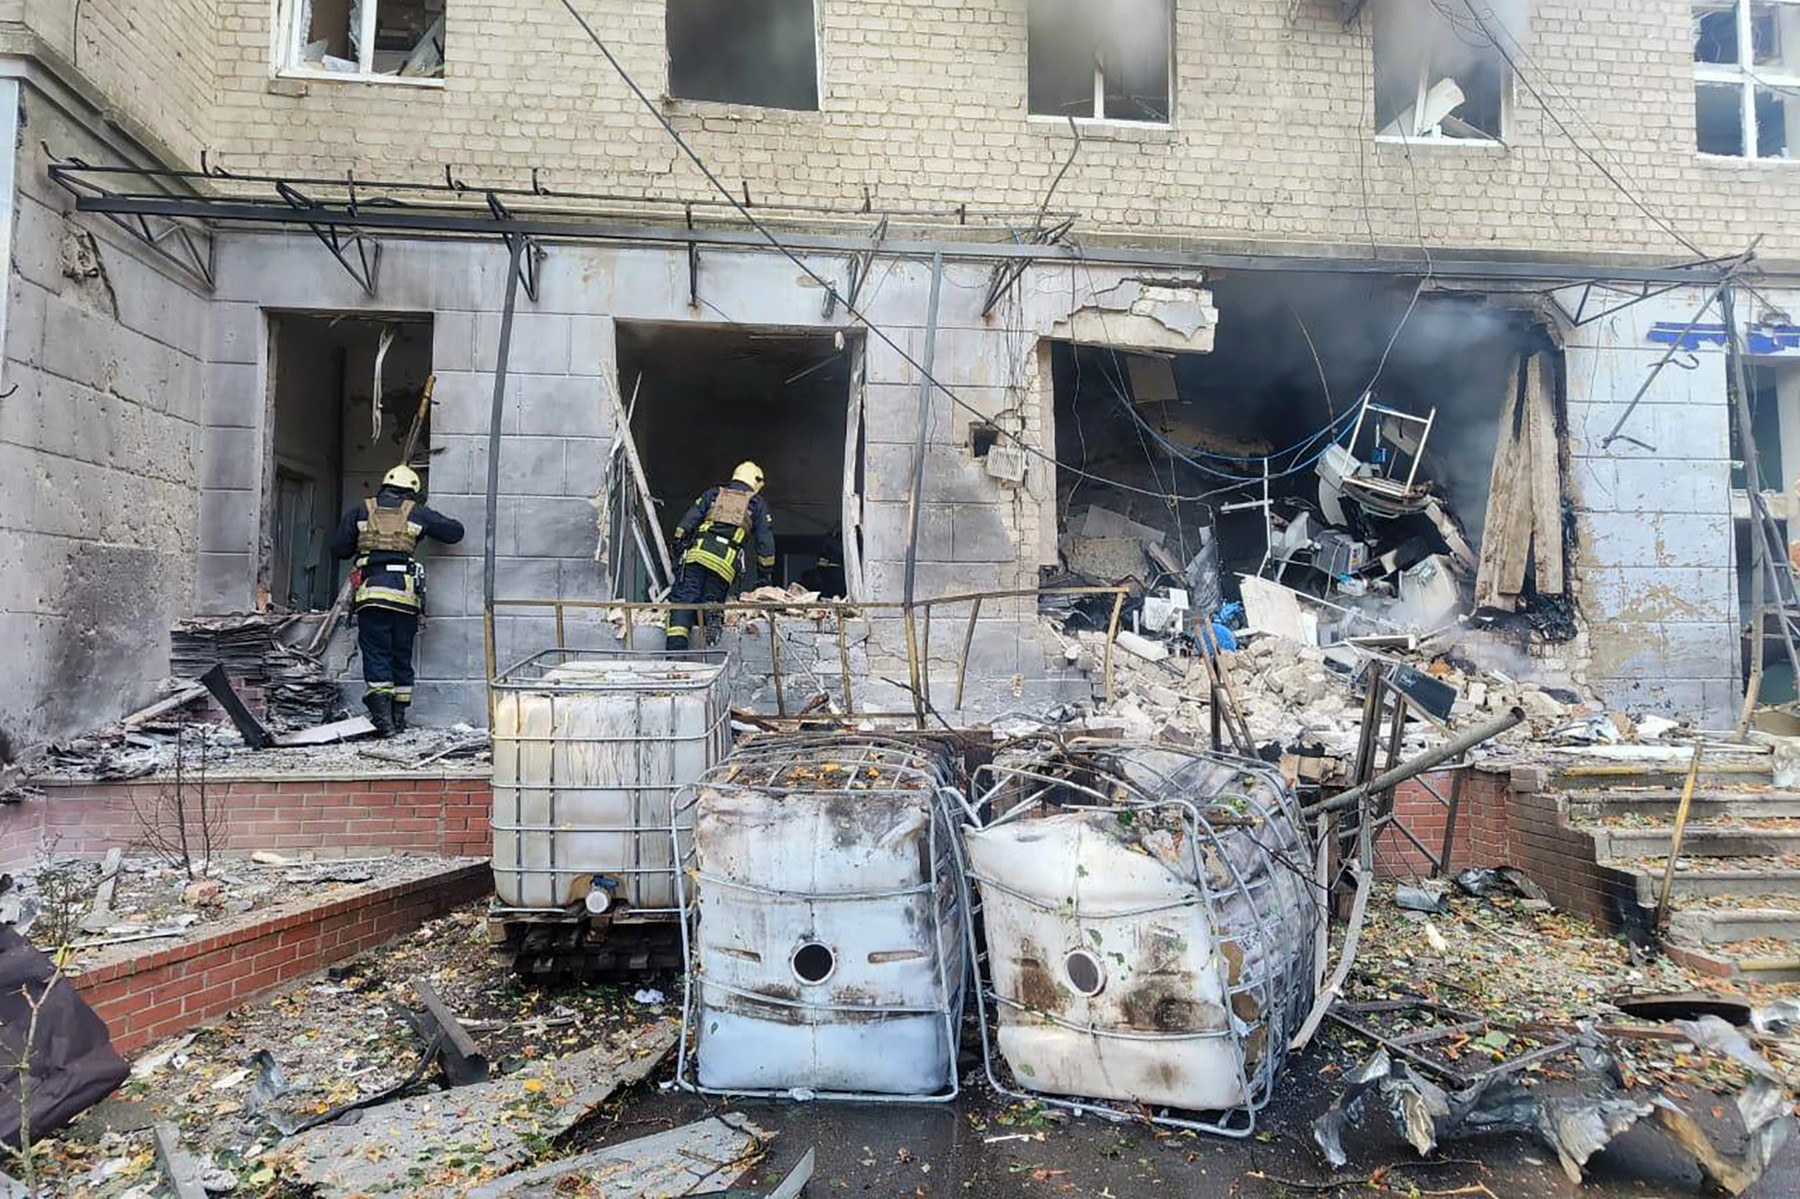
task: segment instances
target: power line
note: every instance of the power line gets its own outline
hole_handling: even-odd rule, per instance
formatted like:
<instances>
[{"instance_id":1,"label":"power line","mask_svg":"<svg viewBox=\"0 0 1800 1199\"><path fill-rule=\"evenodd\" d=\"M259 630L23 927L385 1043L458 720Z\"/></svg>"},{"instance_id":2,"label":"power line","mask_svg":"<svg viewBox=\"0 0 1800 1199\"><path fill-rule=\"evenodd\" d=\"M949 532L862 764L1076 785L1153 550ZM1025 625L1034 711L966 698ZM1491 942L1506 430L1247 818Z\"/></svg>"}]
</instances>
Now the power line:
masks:
<instances>
[{"instance_id":1,"label":"power line","mask_svg":"<svg viewBox=\"0 0 1800 1199\"><path fill-rule=\"evenodd\" d=\"M837 297L847 313L898 355L935 389L964 411L985 420L985 414L961 398L923 366L903 346L840 293L835 285L792 250L727 187L625 68L621 62L571 0L561 2L623 82L704 177L761 237L814 281ZM1007 429L998 429L999 434L1018 445L1022 451L1057 468L1118 489L1168 502L1203 502L1205 497L1171 496L1085 471L1061 462Z\"/></svg>"},{"instance_id":2,"label":"power line","mask_svg":"<svg viewBox=\"0 0 1800 1199\"><path fill-rule=\"evenodd\" d=\"M1655 211L1590 150L1579 139L1520 67L1514 56L1489 27L1472 0L1460 0L1489 43L1501 56L1514 76L1527 90L1576 151L1589 162L1645 216L1657 227L1697 257L1707 257L1705 251ZM1604 144L1579 111L1578 106L1569 105L1597 144ZM1432 0L1434 7L1454 23L1458 19L1444 9L1446 0ZM1530 60L1529 53L1513 39L1521 55Z\"/></svg>"}]
</instances>

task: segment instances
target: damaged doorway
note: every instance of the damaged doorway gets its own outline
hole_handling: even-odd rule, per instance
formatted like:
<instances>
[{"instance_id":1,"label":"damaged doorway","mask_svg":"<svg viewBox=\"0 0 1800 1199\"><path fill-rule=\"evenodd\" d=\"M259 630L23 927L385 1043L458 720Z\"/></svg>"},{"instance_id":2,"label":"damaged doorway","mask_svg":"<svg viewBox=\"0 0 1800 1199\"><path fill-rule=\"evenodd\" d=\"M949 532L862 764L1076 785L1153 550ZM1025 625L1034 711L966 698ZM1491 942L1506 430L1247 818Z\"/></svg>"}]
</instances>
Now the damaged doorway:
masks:
<instances>
[{"instance_id":1,"label":"damaged doorway","mask_svg":"<svg viewBox=\"0 0 1800 1199\"><path fill-rule=\"evenodd\" d=\"M656 518L672 543L675 526L701 492L728 479L739 461L754 460L766 473L765 495L775 522L778 560L773 581L778 587L796 583L830 596L859 593L857 527L862 487L861 418L861 336L732 325L620 323L617 327L619 385L649 487L659 507ZM612 547L612 566L619 595L645 599L647 585L642 561L629 547ZM821 558L845 565L836 575L820 573ZM854 431L859 443L847 449L847 433Z\"/></svg>"},{"instance_id":2,"label":"damaged doorway","mask_svg":"<svg viewBox=\"0 0 1800 1199\"><path fill-rule=\"evenodd\" d=\"M1431 627L1472 609L1495 464L1518 434L1502 427L1525 387L1521 362L1538 364L1545 433L1537 441L1551 484L1543 518L1560 550L1560 432L1555 349L1536 315L1473 295L1421 292L1417 280L1242 272L1215 276L1207 283L1220 316L1212 353L1151 355L1098 345L1053 344L1060 561L1065 570L1086 579L1187 587L1196 608L1240 598L1240 575L1251 575L1401 624ZM1350 499L1320 473L1351 454L1359 476L1374 482ZM1546 591L1562 606L1564 563L1545 560ZM1539 543L1527 535L1517 555L1523 568ZM1405 501L1382 511L1378 490ZM1537 603L1521 595L1508 613Z\"/></svg>"},{"instance_id":3,"label":"damaged doorway","mask_svg":"<svg viewBox=\"0 0 1800 1199\"><path fill-rule=\"evenodd\" d=\"M375 493L384 474L398 463L432 367L432 321L422 316L371 317L276 312L270 316L269 387L274 418L273 459L262 541L266 591L272 606L292 611L322 610L332 605L343 569L330 550L341 513ZM429 485L429 416L416 437L411 465ZM380 402L376 403L378 360Z\"/></svg>"}]
</instances>

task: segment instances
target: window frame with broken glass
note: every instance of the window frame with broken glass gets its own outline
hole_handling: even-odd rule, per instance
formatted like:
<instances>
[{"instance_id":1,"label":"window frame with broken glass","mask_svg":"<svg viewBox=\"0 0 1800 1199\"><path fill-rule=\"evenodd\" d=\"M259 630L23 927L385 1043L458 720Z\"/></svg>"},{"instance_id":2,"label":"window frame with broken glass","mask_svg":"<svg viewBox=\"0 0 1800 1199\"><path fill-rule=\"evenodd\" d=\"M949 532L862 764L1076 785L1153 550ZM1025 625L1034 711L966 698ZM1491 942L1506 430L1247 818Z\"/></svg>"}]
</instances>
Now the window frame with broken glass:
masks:
<instances>
[{"instance_id":1,"label":"window frame with broken glass","mask_svg":"<svg viewBox=\"0 0 1800 1199\"><path fill-rule=\"evenodd\" d=\"M276 76L343 82L378 83L437 88L444 86L448 0L278 0L274 13L273 62ZM411 45L384 45L383 39L398 36L380 22L383 9L389 12L416 10L423 23L411 31ZM344 31L317 38L321 8L343 9ZM334 47L345 52L333 55Z\"/></svg>"},{"instance_id":2,"label":"window frame with broken glass","mask_svg":"<svg viewBox=\"0 0 1800 1199\"><path fill-rule=\"evenodd\" d=\"M1704 159L1745 162L1793 162L1795 142L1800 142L1800 70L1789 73L1764 69L1771 60L1779 63L1785 39L1800 55L1800 0L1695 0L1690 4L1695 77L1695 150ZM1784 125L1779 153L1763 152L1773 130ZM1713 99L1724 99L1724 104L1709 103L1709 92ZM1711 19L1730 16L1729 23Z\"/></svg>"},{"instance_id":3,"label":"window frame with broken glass","mask_svg":"<svg viewBox=\"0 0 1800 1199\"><path fill-rule=\"evenodd\" d=\"M1166 129L1174 124L1176 63L1175 3L1170 0L1029 0L1027 15L1027 60L1026 103L1028 119L1065 121L1071 119L1086 124ZM1153 92L1132 87L1117 62L1108 65L1109 44L1121 60L1131 53L1120 34L1129 26L1130 4L1161 9L1160 113ZM1079 20L1086 28L1065 30L1065 38L1047 36L1060 21ZM1091 75L1082 70L1084 85L1078 88L1073 81L1078 61L1093 63ZM1156 73L1148 57L1136 64L1148 79ZM1124 115L1134 104L1149 115Z\"/></svg>"},{"instance_id":4,"label":"window frame with broken glass","mask_svg":"<svg viewBox=\"0 0 1800 1199\"><path fill-rule=\"evenodd\" d=\"M1370 72L1375 141L1380 142L1504 147L1513 109L1514 74L1507 56L1484 18L1472 12L1464 17L1456 11L1456 0L1381 0L1373 5ZM1421 127L1415 114L1429 112L1444 83L1452 83L1458 99L1427 127ZM1416 75L1416 87L1409 93L1393 87L1391 81ZM1480 83L1484 95L1471 98L1462 85ZM1460 70L1445 64L1459 53L1469 60ZM1522 30L1505 30L1506 36L1516 41L1524 36ZM1413 115L1412 133L1402 123ZM1489 77L1498 75L1497 88Z\"/></svg>"}]
</instances>

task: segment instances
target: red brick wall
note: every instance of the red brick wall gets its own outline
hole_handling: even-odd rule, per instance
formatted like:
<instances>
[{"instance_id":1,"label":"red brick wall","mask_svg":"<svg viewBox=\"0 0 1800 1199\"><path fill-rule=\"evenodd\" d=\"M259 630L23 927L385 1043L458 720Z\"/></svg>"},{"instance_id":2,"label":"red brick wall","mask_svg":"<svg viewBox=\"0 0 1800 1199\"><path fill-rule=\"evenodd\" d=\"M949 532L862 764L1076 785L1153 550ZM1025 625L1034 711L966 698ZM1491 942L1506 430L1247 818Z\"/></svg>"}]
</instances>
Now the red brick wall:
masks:
<instances>
[{"instance_id":1,"label":"red brick wall","mask_svg":"<svg viewBox=\"0 0 1800 1199\"><path fill-rule=\"evenodd\" d=\"M1598 863L1591 837L1569 826L1555 792L1515 791L1510 774L1466 768L1449 873L1473 866L1514 865L1534 880L1559 908L1586 917L1610 932L1630 924L1638 915L1634 879ZM1447 811L1416 779L1396 789L1395 809L1412 834L1435 852L1441 849ZM1375 861L1379 876L1393 878L1424 877L1431 864L1421 851L1396 830L1388 828L1378 840ZM1435 771L1427 776L1446 799L1451 793L1452 771Z\"/></svg>"},{"instance_id":2,"label":"red brick wall","mask_svg":"<svg viewBox=\"0 0 1800 1199\"><path fill-rule=\"evenodd\" d=\"M1458 772L1463 779L1449 867L1451 874L1472 865L1490 866L1511 863L1512 835L1509 819L1510 775L1470 768L1433 771L1396 789L1395 808L1400 821L1433 853L1441 852L1448 811L1428 790L1427 781L1448 801ZM1377 873L1383 877L1420 878L1431 871L1431 863L1424 853L1396 829L1389 826L1377 840L1375 858Z\"/></svg>"},{"instance_id":3,"label":"red brick wall","mask_svg":"<svg viewBox=\"0 0 1800 1199\"><path fill-rule=\"evenodd\" d=\"M303 779L209 780L206 801L217 813L220 852L244 855L261 849L282 852L396 850L455 856L487 856L491 851L491 789L487 778L434 776L384 779L317 778ZM172 784L164 779L106 783L42 784L44 799L0 807L0 867L28 862L42 847L63 855L99 856L114 846L131 847L144 839L139 811L149 812ZM197 802L197 784L188 783L188 803Z\"/></svg>"},{"instance_id":4,"label":"red brick wall","mask_svg":"<svg viewBox=\"0 0 1800 1199\"><path fill-rule=\"evenodd\" d=\"M170 948L152 949L73 977L74 986L107 1024L116 1050L127 1054L199 1025L292 980L396 938L431 918L491 892L491 875L485 863L449 867L432 876L277 915Z\"/></svg>"}]
</instances>

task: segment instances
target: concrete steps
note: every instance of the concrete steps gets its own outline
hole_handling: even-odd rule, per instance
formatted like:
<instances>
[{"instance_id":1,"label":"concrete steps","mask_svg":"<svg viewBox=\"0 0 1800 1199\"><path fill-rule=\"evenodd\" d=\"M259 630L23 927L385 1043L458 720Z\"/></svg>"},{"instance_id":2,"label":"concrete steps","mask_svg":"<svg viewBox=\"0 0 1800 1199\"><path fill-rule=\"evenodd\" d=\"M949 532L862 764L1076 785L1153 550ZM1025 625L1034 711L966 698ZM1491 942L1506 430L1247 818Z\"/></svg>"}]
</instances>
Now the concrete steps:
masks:
<instances>
[{"instance_id":1,"label":"concrete steps","mask_svg":"<svg viewBox=\"0 0 1800 1199\"><path fill-rule=\"evenodd\" d=\"M1800 855L1800 821L1777 823L1780 818L1749 824L1699 822L1689 818L1680 849L1683 860L1706 858L1783 857L1791 854ZM1673 844L1674 822L1661 825L1594 825L1582 829L1594 838L1599 861L1616 863L1651 857L1666 858Z\"/></svg>"},{"instance_id":2,"label":"concrete steps","mask_svg":"<svg viewBox=\"0 0 1800 1199\"><path fill-rule=\"evenodd\" d=\"M1709 974L1768 982L1800 981L1800 791L1774 787L1771 756L1758 748L1707 745L1673 881L1670 916L1664 943L1671 957ZM1632 878L1639 906L1652 911L1658 903L1691 752L1685 745L1666 748L1600 747L1552 766L1549 779L1570 827L1592 840L1595 862Z\"/></svg>"}]
</instances>

